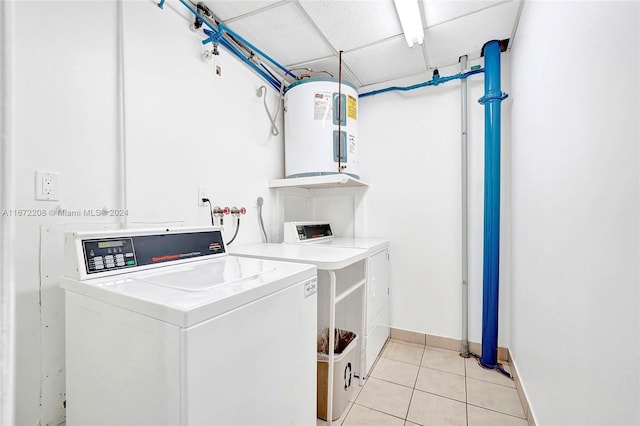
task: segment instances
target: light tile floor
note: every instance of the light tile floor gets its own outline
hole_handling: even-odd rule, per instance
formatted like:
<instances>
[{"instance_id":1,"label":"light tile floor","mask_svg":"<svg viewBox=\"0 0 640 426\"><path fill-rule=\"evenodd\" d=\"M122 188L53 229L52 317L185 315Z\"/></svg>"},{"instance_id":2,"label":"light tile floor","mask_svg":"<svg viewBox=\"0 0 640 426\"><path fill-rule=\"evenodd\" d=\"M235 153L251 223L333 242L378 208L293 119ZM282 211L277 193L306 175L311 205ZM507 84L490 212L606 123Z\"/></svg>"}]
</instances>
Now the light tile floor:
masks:
<instances>
[{"instance_id":1,"label":"light tile floor","mask_svg":"<svg viewBox=\"0 0 640 426\"><path fill-rule=\"evenodd\" d=\"M363 387L356 385L345 411L333 424L349 426L358 425L406 425L527 426L527 422L513 381L497 371L482 369L475 358L464 359L456 352L392 339L387 343L370 376ZM326 425L324 421L318 419L317 426ZM509 371L509 365L504 364L505 370Z\"/></svg>"}]
</instances>

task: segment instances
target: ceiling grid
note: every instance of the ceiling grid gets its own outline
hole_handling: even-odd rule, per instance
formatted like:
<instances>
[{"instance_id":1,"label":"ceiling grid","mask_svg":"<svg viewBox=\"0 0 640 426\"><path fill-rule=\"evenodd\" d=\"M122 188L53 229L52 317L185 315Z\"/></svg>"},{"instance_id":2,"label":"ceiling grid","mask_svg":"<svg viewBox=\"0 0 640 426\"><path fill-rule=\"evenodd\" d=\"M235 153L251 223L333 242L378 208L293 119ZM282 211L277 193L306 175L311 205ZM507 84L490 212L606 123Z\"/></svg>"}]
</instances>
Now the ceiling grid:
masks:
<instances>
[{"instance_id":1,"label":"ceiling grid","mask_svg":"<svg viewBox=\"0 0 640 426\"><path fill-rule=\"evenodd\" d=\"M251 1L205 0L204 2L220 20L287 68L308 68L318 71L325 71L337 76L339 65L339 51L343 50L343 72L350 81L358 87L369 86L458 64L459 56L467 55L470 61L480 57L482 47L487 41L509 39L514 36L524 0L419 0L425 35L424 44L407 47L392 0L255 0Z\"/></svg>"}]
</instances>

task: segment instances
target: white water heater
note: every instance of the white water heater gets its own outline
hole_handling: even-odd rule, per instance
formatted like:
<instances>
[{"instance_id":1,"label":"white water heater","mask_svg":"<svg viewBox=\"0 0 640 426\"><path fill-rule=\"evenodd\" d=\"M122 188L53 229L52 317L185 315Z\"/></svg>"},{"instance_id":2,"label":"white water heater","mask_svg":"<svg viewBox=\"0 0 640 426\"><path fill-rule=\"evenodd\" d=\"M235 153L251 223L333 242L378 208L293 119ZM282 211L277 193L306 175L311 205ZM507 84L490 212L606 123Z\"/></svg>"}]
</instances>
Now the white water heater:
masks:
<instances>
[{"instance_id":1,"label":"white water heater","mask_svg":"<svg viewBox=\"0 0 640 426\"><path fill-rule=\"evenodd\" d=\"M322 78L310 78L291 83L284 96L284 108L285 177L289 178L344 173L359 179L358 162L358 95L354 86L343 81L340 85L336 79Z\"/></svg>"}]
</instances>

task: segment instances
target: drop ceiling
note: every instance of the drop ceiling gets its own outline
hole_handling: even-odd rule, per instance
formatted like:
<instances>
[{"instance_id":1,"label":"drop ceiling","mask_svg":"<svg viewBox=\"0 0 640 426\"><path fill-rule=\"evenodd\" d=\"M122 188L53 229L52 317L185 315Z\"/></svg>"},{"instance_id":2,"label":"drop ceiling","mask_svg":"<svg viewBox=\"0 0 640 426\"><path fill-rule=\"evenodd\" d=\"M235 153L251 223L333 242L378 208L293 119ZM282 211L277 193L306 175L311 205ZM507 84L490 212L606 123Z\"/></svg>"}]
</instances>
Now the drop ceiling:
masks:
<instances>
[{"instance_id":1,"label":"drop ceiling","mask_svg":"<svg viewBox=\"0 0 640 426\"><path fill-rule=\"evenodd\" d=\"M467 55L470 61L480 57L482 46L489 40L514 39L523 0L420 0L420 7L425 35L424 43L408 48L392 0L341 0L225 1L207 0L203 1L219 20L275 60L289 69L308 68L317 71L328 71L337 77L339 68L339 52L342 51L342 77L359 87L372 85L410 76L423 74L432 70L458 64L460 56Z\"/></svg>"}]
</instances>

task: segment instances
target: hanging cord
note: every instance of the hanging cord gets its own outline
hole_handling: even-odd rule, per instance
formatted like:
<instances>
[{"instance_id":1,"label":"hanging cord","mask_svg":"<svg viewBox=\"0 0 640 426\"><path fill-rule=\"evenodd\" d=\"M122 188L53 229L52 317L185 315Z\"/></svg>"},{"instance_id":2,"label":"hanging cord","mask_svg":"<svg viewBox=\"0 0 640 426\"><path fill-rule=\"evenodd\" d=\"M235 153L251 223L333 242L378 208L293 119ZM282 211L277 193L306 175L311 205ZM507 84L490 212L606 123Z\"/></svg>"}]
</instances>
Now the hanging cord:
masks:
<instances>
[{"instance_id":1,"label":"hanging cord","mask_svg":"<svg viewBox=\"0 0 640 426\"><path fill-rule=\"evenodd\" d=\"M279 136L279 131L277 127L276 121L279 113L282 108L281 106L282 104L284 88L284 81L282 81L280 90L278 102L275 114L272 116L267 105L267 88L263 85L259 87L256 93L258 97L263 97L264 104L265 110L271 122L271 135L275 136Z\"/></svg>"},{"instance_id":2,"label":"hanging cord","mask_svg":"<svg viewBox=\"0 0 640 426\"><path fill-rule=\"evenodd\" d=\"M268 243L268 240L264 225L263 219L262 216L262 211L263 199L262 197L258 197L257 201L258 207L258 217L260 229L262 233L263 237L265 243Z\"/></svg>"},{"instance_id":3,"label":"hanging cord","mask_svg":"<svg viewBox=\"0 0 640 426\"><path fill-rule=\"evenodd\" d=\"M227 246L233 243L233 242L236 238L238 234L240 223L240 219L239 216L236 220L236 228L233 236L229 242L228 241Z\"/></svg>"},{"instance_id":4,"label":"hanging cord","mask_svg":"<svg viewBox=\"0 0 640 426\"><path fill-rule=\"evenodd\" d=\"M214 226L215 226L214 222L214 218L212 206L210 200L207 198L202 198L203 203L207 203L209 204L209 208L211 220L211 225Z\"/></svg>"}]
</instances>

